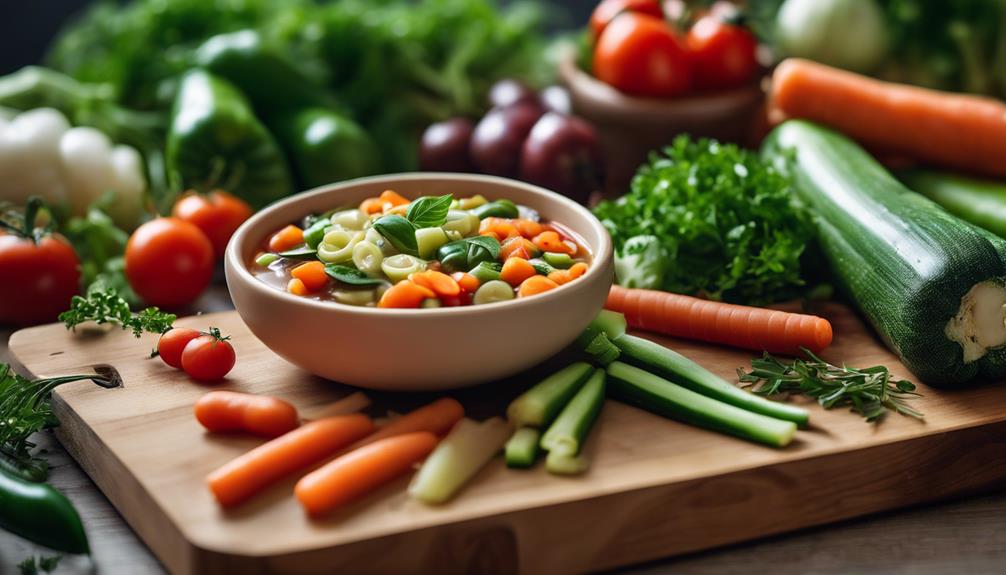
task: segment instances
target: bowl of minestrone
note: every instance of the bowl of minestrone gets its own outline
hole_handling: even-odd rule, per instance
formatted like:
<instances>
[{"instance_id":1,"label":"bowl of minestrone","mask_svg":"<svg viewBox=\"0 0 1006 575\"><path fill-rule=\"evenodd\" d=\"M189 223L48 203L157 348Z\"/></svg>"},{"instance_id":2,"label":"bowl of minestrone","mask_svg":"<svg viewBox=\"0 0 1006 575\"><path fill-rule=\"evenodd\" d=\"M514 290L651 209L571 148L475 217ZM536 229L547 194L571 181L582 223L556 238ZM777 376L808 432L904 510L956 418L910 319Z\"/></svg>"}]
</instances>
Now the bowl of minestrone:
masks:
<instances>
[{"instance_id":1,"label":"bowl of minestrone","mask_svg":"<svg viewBox=\"0 0 1006 575\"><path fill-rule=\"evenodd\" d=\"M252 332L269 348L292 363L322 377L362 387L397 390L431 390L467 386L503 378L538 364L571 343L603 306L612 278L612 245L602 225L587 209L557 194L529 184L491 176L426 173L365 178L315 189L273 204L249 219L233 236L224 262L228 285L235 307Z\"/></svg>"}]
</instances>

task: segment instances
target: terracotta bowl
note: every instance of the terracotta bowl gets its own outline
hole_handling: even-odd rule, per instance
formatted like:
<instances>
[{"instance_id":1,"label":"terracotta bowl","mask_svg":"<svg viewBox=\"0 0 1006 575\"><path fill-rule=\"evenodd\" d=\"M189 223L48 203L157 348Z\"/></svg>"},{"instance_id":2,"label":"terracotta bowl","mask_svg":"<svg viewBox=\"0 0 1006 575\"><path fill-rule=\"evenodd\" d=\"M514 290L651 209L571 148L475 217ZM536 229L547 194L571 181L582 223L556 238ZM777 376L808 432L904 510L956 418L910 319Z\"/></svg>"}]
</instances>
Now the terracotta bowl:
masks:
<instances>
[{"instance_id":1,"label":"terracotta bowl","mask_svg":"<svg viewBox=\"0 0 1006 575\"><path fill-rule=\"evenodd\" d=\"M321 187L278 202L255 214L236 231L226 250L225 269L228 287L236 309L251 331L270 349L292 363L320 377L366 388L407 391L447 389L474 385L510 376L545 360L572 342L603 306L613 277L612 244L603 226L587 209L560 195L529 184L501 178L477 175L425 173L372 177ZM356 204L389 188L409 198L450 193L458 197L480 193L490 200L506 198L538 210L543 219L560 222L579 236L594 256L586 275L557 289L536 296L480 306L412 310L357 307L297 297L270 286L253 276L247 267L271 232L308 214Z\"/></svg>"},{"instance_id":2,"label":"terracotta bowl","mask_svg":"<svg viewBox=\"0 0 1006 575\"><path fill-rule=\"evenodd\" d=\"M559 60L560 77L570 92L574 112L592 123L597 130L606 158L608 173L605 192L608 196L625 194L632 177L651 151L664 147L678 134L688 133L694 136L717 138L722 141L743 143L748 139L763 99L762 89L756 84L735 89L711 93L703 93L669 99L640 98L627 95L587 74L577 66L575 50L567 47L561 54Z\"/></svg>"}]
</instances>

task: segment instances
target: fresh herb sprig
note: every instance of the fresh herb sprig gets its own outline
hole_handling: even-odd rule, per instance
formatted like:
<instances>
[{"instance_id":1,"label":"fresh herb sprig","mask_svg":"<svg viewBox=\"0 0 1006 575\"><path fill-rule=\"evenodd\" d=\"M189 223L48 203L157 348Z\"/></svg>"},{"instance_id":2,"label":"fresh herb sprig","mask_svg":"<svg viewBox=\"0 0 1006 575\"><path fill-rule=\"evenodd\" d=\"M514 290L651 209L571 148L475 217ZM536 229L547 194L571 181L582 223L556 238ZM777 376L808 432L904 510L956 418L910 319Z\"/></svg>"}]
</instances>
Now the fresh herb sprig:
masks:
<instances>
[{"instance_id":1,"label":"fresh herb sprig","mask_svg":"<svg viewBox=\"0 0 1006 575\"><path fill-rule=\"evenodd\" d=\"M58 319L64 323L69 330L85 322L92 321L98 324L113 323L120 325L123 330L131 330L135 337L139 337L145 332L159 335L170 329L176 319L176 315L164 312L155 307L149 307L137 313L132 312L128 302L113 289L92 289L87 292L87 297L75 296L71 301L70 309L60 314Z\"/></svg>"},{"instance_id":2,"label":"fresh herb sprig","mask_svg":"<svg viewBox=\"0 0 1006 575\"><path fill-rule=\"evenodd\" d=\"M62 559L62 555L48 556L37 556L32 555L17 565L21 575L39 575L39 573L50 573L56 570Z\"/></svg>"},{"instance_id":3,"label":"fresh herb sprig","mask_svg":"<svg viewBox=\"0 0 1006 575\"><path fill-rule=\"evenodd\" d=\"M34 475L40 474L44 477L45 464L34 458L30 452L34 445L29 439L32 434L58 424L51 411L50 397L52 390L65 383L88 379L103 387L113 387L117 384L110 379L97 375L76 375L34 380L30 380L17 374L9 365L0 363L0 450L16 467Z\"/></svg>"},{"instance_id":4,"label":"fresh herb sprig","mask_svg":"<svg viewBox=\"0 0 1006 575\"><path fill-rule=\"evenodd\" d=\"M863 369L836 366L823 360L807 349L802 349L808 359L796 359L787 364L767 353L761 358L753 360L750 373L738 367L738 376L741 383L752 387L755 393L767 396L789 393L798 393L814 398L826 409L848 406L852 411L861 415L868 422L876 422L882 419L888 410L907 416L922 419L923 414L909 405L906 400L921 396L915 391L916 387L911 381L894 379L886 366L876 366Z\"/></svg>"}]
</instances>

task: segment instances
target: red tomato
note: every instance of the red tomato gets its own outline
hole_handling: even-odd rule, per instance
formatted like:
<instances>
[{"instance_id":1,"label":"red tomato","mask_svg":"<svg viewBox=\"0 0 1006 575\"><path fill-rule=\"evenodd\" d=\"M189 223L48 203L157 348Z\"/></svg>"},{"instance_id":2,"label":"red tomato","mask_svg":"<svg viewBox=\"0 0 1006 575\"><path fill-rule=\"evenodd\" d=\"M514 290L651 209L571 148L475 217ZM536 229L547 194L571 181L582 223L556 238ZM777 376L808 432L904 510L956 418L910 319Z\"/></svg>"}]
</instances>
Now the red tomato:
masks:
<instances>
[{"instance_id":1,"label":"red tomato","mask_svg":"<svg viewBox=\"0 0 1006 575\"><path fill-rule=\"evenodd\" d=\"M599 37L606 27L615 17L624 12L631 12L645 14L658 18L664 18L664 13L659 0L602 0L596 7L591 16L589 25L595 39Z\"/></svg>"},{"instance_id":2,"label":"red tomato","mask_svg":"<svg viewBox=\"0 0 1006 575\"><path fill-rule=\"evenodd\" d=\"M688 91L691 86L690 60L684 48L670 27L664 21L648 16L626 13L615 18L600 37L595 47L593 67L595 76L602 81L627 94L650 97L671 97Z\"/></svg>"},{"instance_id":3,"label":"red tomato","mask_svg":"<svg viewBox=\"0 0 1006 575\"><path fill-rule=\"evenodd\" d=\"M181 365L185 372L195 380L207 382L216 381L223 378L233 367L236 359L234 349L226 339L220 336L220 331L210 327L210 333L202 335L188 342L185 346L181 356Z\"/></svg>"},{"instance_id":4,"label":"red tomato","mask_svg":"<svg viewBox=\"0 0 1006 575\"><path fill-rule=\"evenodd\" d=\"M29 325L55 321L58 315L69 308L72 297L79 292L79 261L75 252L66 239L57 234L45 236L36 244L33 240L11 234L1 234L0 239L0 324Z\"/></svg>"},{"instance_id":5,"label":"red tomato","mask_svg":"<svg viewBox=\"0 0 1006 575\"><path fill-rule=\"evenodd\" d=\"M723 89L741 86L751 81L758 67L756 55L757 43L755 36L746 28L725 22L719 15L713 13L699 19L688 32L686 39L687 48L693 61L696 85L704 89Z\"/></svg>"},{"instance_id":6,"label":"red tomato","mask_svg":"<svg viewBox=\"0 0 1006 575\"><path fill-rule=\"evenodd\" d=\"M125 255L125 273L133 290L150 305L173 308L188 304L201 294L211 280L214 262L212 243L195 225L176 218L158 218L142 225L135 230L127 243Z\"/></svg>"},{"instance_id":7,"label":"red tomato","mask_svg":"<svg viewBox=\"0 0 1006 575\"><path fill-rule=\"evenodd\" d=\"M181 359L184 348L190 341L202 335L202 333L196 330L187 328L173 328L160 336L157 346L157 351L160 358L168 365L180 369L182 366Z\"/></svg>"},{"instance_id":8,"label":"red tomato","mask_svg":"<svg viewBox=\"0 0 1006 575\"><path fill-rule=\"evenodd\" d=\"M246 202L222 190L216 190L207 195L192 193L185 194L175 204L171 215L175 217L193 224L201 230L211 242L217 258L221 258L228 242L236 229L253 214L252 209Z\"/></svg>"}]
</instances>

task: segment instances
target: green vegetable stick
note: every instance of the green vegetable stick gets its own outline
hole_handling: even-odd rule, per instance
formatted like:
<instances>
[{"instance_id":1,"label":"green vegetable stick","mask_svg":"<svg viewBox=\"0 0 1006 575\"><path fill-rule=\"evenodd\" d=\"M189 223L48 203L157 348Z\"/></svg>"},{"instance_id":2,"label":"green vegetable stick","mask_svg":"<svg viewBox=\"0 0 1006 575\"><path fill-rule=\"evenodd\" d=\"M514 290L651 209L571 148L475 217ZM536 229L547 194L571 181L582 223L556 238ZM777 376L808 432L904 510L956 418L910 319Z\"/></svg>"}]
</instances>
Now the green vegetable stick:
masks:
<instances>
[{"instance_id":1,"label":"green vegetable stick","mask_svg":"<svg viewBox=\"0 0 1006 575\"><path fill-rule=\"evenodd\" d=\"M545 466L547 472L558 475L577 475L586 472L589 467L589 463L587 459L581 455L571 455L561 450L550 452L546 458Z\"/></svg>"},{"instance_id":2,"label":"green vegetable stick","mask_svg":"<svg viewBox=\"0 0 1006 575\"><path fill-rule=\"evenodd\" d=\"M602 408L604 399L606 375L604 369L595 369L590 377L566 406L541 438L540 446L547 451L562 453L572 457L580 453L582 444Z\"/></svg>"},{"instance_id":3,"label":"green vegetable stick","mask_svg":"<svg viewBox=\"0 0 1006 575\"><path fill-rule=\"evenodd\" d=\"M264 253L255 259L255 263L260 266L264 267L268 266L280 258L280 256L274 253Z\"/></svg>"},{"instance_id":4,"label":"green vegetable stick","mask_svg":"<svg viewBox=\"0 0 1006 575\"><path fill-rule=\"evenodd\" d=\"M528 468L532 466L538 454L538 446L540 438L540 430L530 427L523 427L518 429L508 441L505 446L505 459L507 467L514 468Z\"/></svg>"},{"instance_id":5,"label":"green vegetable stick","mask_svg":"<svg viewBox=\"0 0 1006 575\"><path fill-rule=\"evenodd\" d=\"M592 372L592 366L585 362L577 362L549 376L514 400L507 408L507 417L515 427L542 427L551 422L564 406L576 393Z\"/></svg>"},{"instance_id":6,"label":"green vegetable stick","mask_svg":"<svg viewBox=\"0 0 1006 575\"><path fill-rule=\"evenodd\" d=\"M447 501L488 462L498 453L511 434L512 428L507 422L497 416L480 423L466 418L459 422L426 460L414 478L408 489L410 496L429 504L439 504Z\"/></svg>"}]
</instances>

